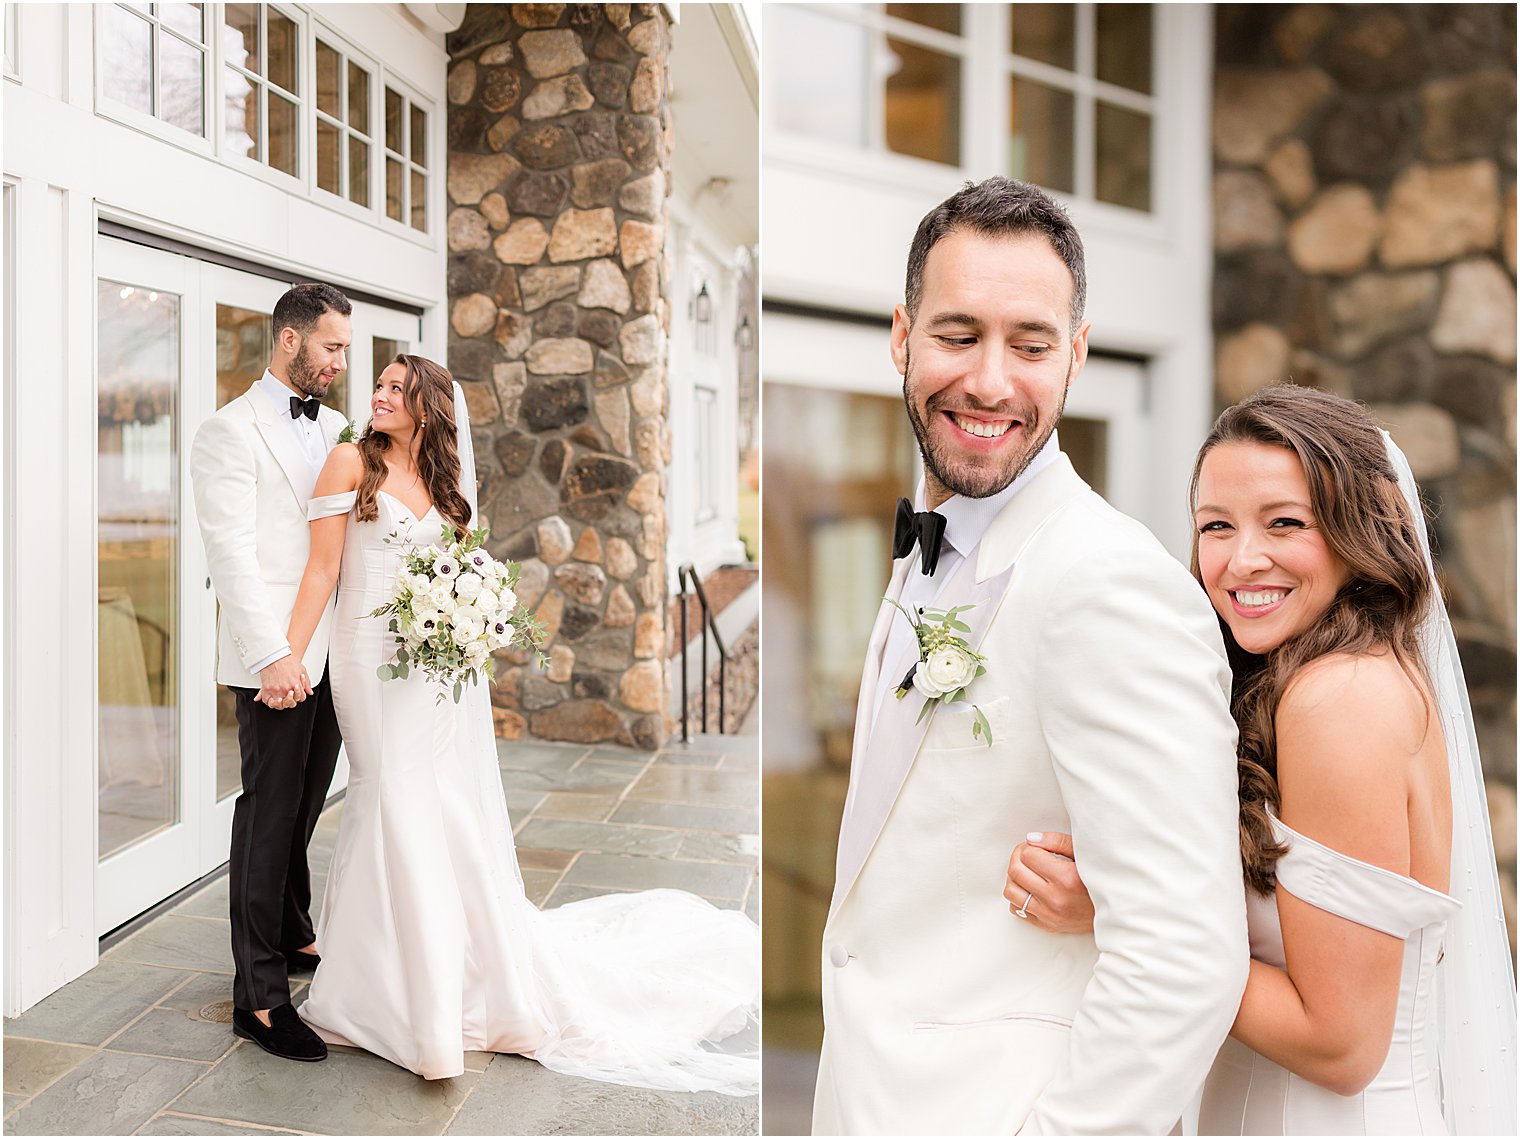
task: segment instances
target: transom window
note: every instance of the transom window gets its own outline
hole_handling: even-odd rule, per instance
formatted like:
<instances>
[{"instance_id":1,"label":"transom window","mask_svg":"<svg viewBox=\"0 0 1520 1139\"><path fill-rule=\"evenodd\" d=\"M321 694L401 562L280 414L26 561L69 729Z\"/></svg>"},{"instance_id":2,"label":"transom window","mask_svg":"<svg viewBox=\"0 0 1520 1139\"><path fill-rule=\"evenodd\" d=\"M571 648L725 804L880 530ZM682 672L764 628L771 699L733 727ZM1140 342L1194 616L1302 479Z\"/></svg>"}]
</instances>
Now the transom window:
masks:
<instances>
[{"instance_id":1,"label":"transom window","mask_svg":"<svg viewBox=\"0 0 1520 1139\"><path fill-rule=\"evenodd\" d=\"M363 206L369 206L371 157L371 73L319 37L316 41L316 100L317 184L319 188Z\"/></svg>"},{"instance_id":2,"label":"transom window","mask_svg":"<svg viewBox=\"0 0 1520 1139\"><path fill-rule=\"evenodd\" d=\"M385 130L386 216L425 233L427 229L426 196L427 174L427 113L406 95L390 86L385 87Z\"/></svg>"},{"instance_id":3,"label":"transom window","mask_svg":"<svg viewBox=\"0 0 1520 1139\"><path fill-rule=\"evenodd\" d=\"M205 135L205 61L207 48L204 5L184 3L111 4L102 11L101 78L103 95L137 112L157 118L197 136ZM8 5L7 29L15 6Z\"/></svg>"},{"instance_id":4,"label":"transom window","mask_svg":"<svg viewBox=\"0 0 1520 1139\"><path fill-rule=\"evenodd\" d=\"M1059 191L1148 212L1151 208L1152 16L1149 4L1012 4L1007 58L1009 114L1008 174Z\"/></svg>"},{"instance_id":5,"label":"transom window","mask_svg":"<svg viewBox=\"0 0 1520 1139\"><path fill-rule=\"evenodd\" d=\"M17 71L19 23L18 6L14 3L4 4L4 68L7 75L16 75Z\"/></svg>"},{"instance_id":6,"label":"transom window","mask_svg":"<svg viewBox=\"0 0 1520 1139\"><path fill-rule=\"evenodd\" d=\"M251 163L285 189L312 194L329 205L366 214L377 224L393 221L415 233L429 233L429 103L323 23L318 10L300 6L250 3L205 4L124 2L97 6L98 112L174 143L247 167ZM14 55L16 5L6 5L7 67Z\"/></svg>"},{"instance_id":7,"label":"transom window","mask_svg":"<svg viewBox=\"0 0 1520 1139\"><path fill-rule=\"evenodd\" d=\"M960 165L961 90L965 42L961 36L961 6L938 4L849 4L824 6L778 5L769 13L777 24L777 42L787 43L791 60L779 69L772 106L778 127L829 141L887 151L951 165Z\"/></svg>"},{"instance_id":8,"label":"transom window","mask_svg":"<svg viewBox=\"0 0 1520 1139\"><path fill-rule=\"evenodd\" d=\"M1151 4L781 4L767 7L768 35L788 45L786 61L773 67L766 81L769 125L779 133L912 158L984 174L991 159L1008 174L1069 195L1150 213L1152 194L1154 12Z\"/></svg>"},{"instance_id":9,"label":"transom window","mask_svg":"<svg viewBox=\"0 0 1520 1139\"><path fill-rule=\"evenodd\" d=\"M222 49L224 65L224 144L228 153L241 155L293 176L300 175L300 71L298 55L298 30L293 20L265 4L226 4L224 10Z\"/></svg>"}]
</instances>

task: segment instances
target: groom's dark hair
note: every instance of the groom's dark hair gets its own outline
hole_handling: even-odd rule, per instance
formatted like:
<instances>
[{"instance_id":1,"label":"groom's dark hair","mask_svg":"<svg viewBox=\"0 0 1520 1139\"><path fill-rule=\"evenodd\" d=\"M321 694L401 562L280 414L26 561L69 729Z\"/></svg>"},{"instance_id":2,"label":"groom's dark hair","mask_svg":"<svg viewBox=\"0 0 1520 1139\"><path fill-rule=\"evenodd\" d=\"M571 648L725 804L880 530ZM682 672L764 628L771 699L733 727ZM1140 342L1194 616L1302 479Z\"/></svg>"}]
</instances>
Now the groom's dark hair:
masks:
<instances>
[{"instance_id":1,"label":"groom's dark hair","mask_svg":"<svg viewBox=\"0 0 1520 1139\"><path fill-rule=\"evenodd\" d=\"M292 287L277 301L272 314L272 332L277 339L282 328L289 327L303 337L307 336L323 314L330 311L345 316L351 315L352 307L347 297L335 287L324 283L304 283Z\"/></svg>"},{"instance_id":2,"label":"groom's dark hair","mask_svg":"<svg viewBox=\"0 0 1520 1139\"><path fill-rule=\"evenodd\" d=\"M1085 307L1086 291L1085 255L1081 238L1066 212L1049 194L1034 185L998 175L979 182L967 182L963 188L931 210L921 221L909 250L904 303L911 323L916 318L923 287L924 266L931 248L949 233L962 228L986 237L1011 237L1032 234L1044 237L1064 262L1072 278L1072 330L1080 324Z\"/></svg>"}]
</instances>

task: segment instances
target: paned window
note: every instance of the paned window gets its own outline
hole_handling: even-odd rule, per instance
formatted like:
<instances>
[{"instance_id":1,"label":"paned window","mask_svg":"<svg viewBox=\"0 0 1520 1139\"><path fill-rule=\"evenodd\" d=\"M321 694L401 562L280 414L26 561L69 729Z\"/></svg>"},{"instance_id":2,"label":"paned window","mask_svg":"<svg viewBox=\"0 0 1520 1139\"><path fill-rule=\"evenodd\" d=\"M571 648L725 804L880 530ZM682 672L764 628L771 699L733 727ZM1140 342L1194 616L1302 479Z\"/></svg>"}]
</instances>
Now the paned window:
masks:
<instances>
[{"instance_id":1,"label":"paned window","mask_svg":"<svg viewBox=\"0 0 1520 1139\"><path fill-rule=\"evenodd\" d=\"M776 135L941 163L980 177L990 167L1072 197L1151 212L1153 171L1155 21L1154 4L1003 4L768 4L766 35L787 45L787 63L773 68L765 82L768 126ZM827 163L827 152L816 147L810 154Z\"/></svg>"},{"instance_id":2,"label":"paned window","mask_svg":"<svg viewBox=\"0 0 1520 1139\"><path fill-rule=\"evenodd\" d=\"M427 232L427 113L406 95L387 85L384 94L386 214L389 218L423 232Z\"/></svg>"},{"instance_id":3,"label":"paned window","mask_svg":"<svg viewBox=\"0 0 1520 1139\"><path fill-rule=\"evenodd\" d=\"M371 72L319 37L316 41L316 181L319 188L365 207L369 207L372 145L370 94L372 89Z\"/></svg>"},{"instance_id":4,"label":"paned window","mask_svg":"<svg viewBox=\"0 0 1520 1139\"><path fill-rule=\"evenodd\" d=\"M14 3L4 4L4 68L6 74L16 75L18 54L17 43L19 36L19 18L18 5Z\"/></svg>"},{"instance_id":5,"label":"paned window","mask_svg":"<svg viewBox=\"0 0 1520 1139\"><path fill-rule=\"evenodd\" d=\"M719 394L716 389L698 384L693 389L693 405L696 442L697 493L696 520L698 524L710 521L718 516L718 505L721 480L719 446L721 426L719 415Z\"/></svg>"},{"instance_id":6,"label":"paned window","mask_svg":"<svg viewBox=\"0 0 1520 1139\"><path fill-rule=\"evenodd\" d=\"M224 152L243 156L292 176L299 177L301 148L300 30L294 21L272 6L253 4L225 4L222 34L224 97Z\"/></svg>"},{"instance_id":7,"label":"paned window","mask_svg":"<svg viewBox=\"0 0 1520 1139\"><path fill-rule=\"evenodd\" d=\"M961 5L889 4L816 6L780 5L771 10L777 41L787 43L790 61L772 90L774 123L784 129L825 141L887 151L955 166L961 163L960 135L965 42L961 34Z\"/></svg>"},{"instance_id":8,"label":"paned window","mask_svg":"<svg viewBox=\"0 0 1520 1139\"><path fill-rule=\"evenodd\" d=\"M1151 210L1152 136L1152 6L1148 4L1050 4L1012 4L1007 58L1009 122L1007 173L1050 189L1147 212Z\"/></svg>"},{"instance_id":9,"label":"paned window","mask_svg":"<svg viewBox=\"0 0 1520 1139\"><path fill-rule=\"evenodd\" d=\"M185 3L110 4L102 9L99 27L102 94L109 100L198 136L205 136L206 65L207 42L204 5ZM7 5L7 43L9 47L15 5Z\"/></svg>"}]
</instances>

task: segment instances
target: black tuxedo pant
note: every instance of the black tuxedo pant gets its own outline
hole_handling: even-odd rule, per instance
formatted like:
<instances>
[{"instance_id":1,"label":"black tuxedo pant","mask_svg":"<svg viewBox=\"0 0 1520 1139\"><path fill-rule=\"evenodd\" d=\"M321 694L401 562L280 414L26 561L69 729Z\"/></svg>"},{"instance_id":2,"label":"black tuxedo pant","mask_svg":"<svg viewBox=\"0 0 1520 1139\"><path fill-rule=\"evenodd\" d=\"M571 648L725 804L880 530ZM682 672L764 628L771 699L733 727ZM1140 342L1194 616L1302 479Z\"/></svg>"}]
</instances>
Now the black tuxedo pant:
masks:
<instances>
[{"instance_id":1,"label":"black tuxedo pant","mask_svg":"<svg viewBox=\"0 0 1520 1139\"><path fill-rule=\"evenodd\" d=\"M231 937L235 970L234 1005L247 1011L273 1008L290 1001L286 952L310 946L315 936L310 914L311 887L307 850L331 783L341 742L327 675L311 695L291 709L276 710L256 701L257 689L234 687L241 757L242 792L234 805L229 870Z\"/></svg>"}]
</instances>

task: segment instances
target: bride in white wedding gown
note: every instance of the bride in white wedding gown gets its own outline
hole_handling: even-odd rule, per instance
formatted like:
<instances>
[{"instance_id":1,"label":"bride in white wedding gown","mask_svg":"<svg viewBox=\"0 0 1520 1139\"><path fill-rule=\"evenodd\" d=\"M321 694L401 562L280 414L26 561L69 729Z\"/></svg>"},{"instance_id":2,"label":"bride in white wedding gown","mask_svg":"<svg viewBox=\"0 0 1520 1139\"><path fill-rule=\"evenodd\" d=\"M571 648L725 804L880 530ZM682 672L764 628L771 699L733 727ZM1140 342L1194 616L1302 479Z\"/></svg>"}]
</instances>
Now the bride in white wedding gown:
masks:
<instances>
[{"instance_id":1,"label":"bride in white wedding gown","mask_svg":"<svg viewBox=\"0 0 1520 1139\"><path fill-rule=\"evenodd\" d=\"M338 598L329 657L334 703L352 770L316 937L320 963L300 1015L329 1043L357 1045L431 1080L461 1075L465 1050L520 1053L564 1074L652 1088L747 1095L757 1092L758 929L746 916L673 889L603 896L540 912L525 896L499 771L486 686L468 685L459 704L420 674L382 682L375 671L395 653L386 619L367 615L391 599L405 546L434 544L446 525L473 522L473 472L462 400L444 368L416 356L401 356L381 374L372 403L373 419L360 444L340 444L329 457L309 506L313 548L290 629L292 648L310 635L336 581Z\"/></svg>"}]
</instances>

